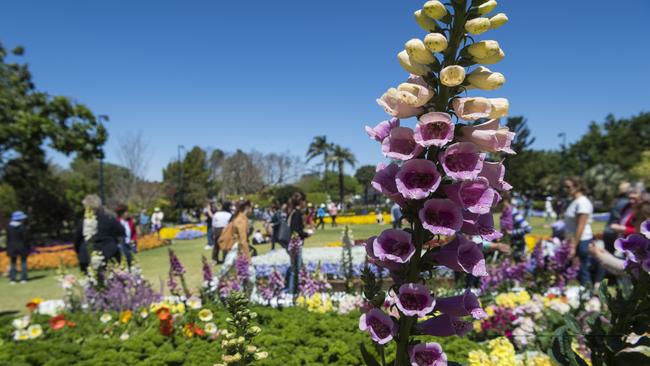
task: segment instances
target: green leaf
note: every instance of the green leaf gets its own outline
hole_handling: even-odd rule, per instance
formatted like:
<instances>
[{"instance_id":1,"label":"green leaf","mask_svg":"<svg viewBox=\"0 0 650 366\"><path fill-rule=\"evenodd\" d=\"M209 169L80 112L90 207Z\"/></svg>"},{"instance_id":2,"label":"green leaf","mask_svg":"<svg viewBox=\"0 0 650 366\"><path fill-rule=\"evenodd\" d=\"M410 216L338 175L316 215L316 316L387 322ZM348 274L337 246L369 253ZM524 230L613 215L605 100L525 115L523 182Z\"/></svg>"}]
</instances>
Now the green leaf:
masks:
<instances>
[{"instance_id":1,"label":"green leaf","mask_svg":"<svg viewBox=\"0 0 650 366\"><path fill-rule=\"evenodd\" d=\"M361 353L366 365L369 366L381 366L379 362L370 354L363 343L360 344L360 349Z\"/></svg>"},{"instance_id":2,"label":"green leaf","mask_svg":"<svg viewBox=\"0 0 650 366\"><path fill-rule=\"evenodd\" d=\"M646 346L638 346L631 348L626 348L622 350L615 355L615 359L617 364L642 365L646 365L650 364L650 347Z\"/></svg>"}]
</instances>

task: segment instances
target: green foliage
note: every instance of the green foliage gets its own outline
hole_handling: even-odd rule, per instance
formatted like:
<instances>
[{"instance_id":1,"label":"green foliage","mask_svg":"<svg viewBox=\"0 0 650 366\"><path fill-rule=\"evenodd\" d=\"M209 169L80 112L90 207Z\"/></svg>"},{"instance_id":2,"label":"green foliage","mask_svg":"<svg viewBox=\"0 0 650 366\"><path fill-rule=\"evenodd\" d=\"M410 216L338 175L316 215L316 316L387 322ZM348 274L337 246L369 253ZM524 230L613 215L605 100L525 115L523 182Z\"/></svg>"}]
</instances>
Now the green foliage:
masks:
<instances>
[{"instance_id":1,"label":"green foliage","mask_svg":"<svg viewBox=\"0 0 650 366\"><path fill-rule=\"evenodd\" d=\"M356 163L356 159L353 153L347 148L342 147L339 145L334 145L328 159L332 164L338 168L338 176L339 198L339 202L343 202L345 195L345 187L344 180L345 174L344 169L346 165L351 165L349 166L354 167Z\"/></svg>"},{"instance_id":2,"label":"green foliage","mask_svg":"<svg viewBox=\"0 0 650 366\"><path fill-rule=\"evenodd\" d=\"M641 159L631 170L631 174L634 179L644 182L646 186L650 185L650 150L645 150L642 154Z\"/></svg>"},{"instance_id":3,"label":"green foliage","mask_svg":"<svg viewBox=\"0 0 650 366\"><path fill-rule=\"evenodd\" d=\"M368 204L368 194L372 180L375 174L376 168L371 165L365 165L358 168L355 174L355 177L359 183L363 187L364 199L364 203Z\"/></svg>"},{"instance_id":4,"label":"green foliage","mask_svg":"<svg viewBox=\"0 0 650 366\"><path fill-rule=\"evenodd\" d=\"M178 213L177 209L181 207L186 208L197 208L203 206L208 197L209 181L209 174L207 158L207 153L200 147L194 146L184 157L181 163L177 160L169 163L163 170L163 183L166 195L170 202L170 210L165 213L166 217L172 219L176 218Z\"/></svg>"},{"instance_id":5,"label":"green foliage","mask_svg":"<svg viewBox=\"0 0 650 366\"><path fill-rule=\"evenodd\" d=\"M338 181L339 177L337 173L333 172L329 172L325 175L325 179L320 178L318 174L305 174L294 184L308 194L312 192L326 193L330 197L335 197L339 196L338 185ZM362 193L362 188L356 178L348 175L344 175L344 194L347 195Z\"/></svg>"}]
</instances>

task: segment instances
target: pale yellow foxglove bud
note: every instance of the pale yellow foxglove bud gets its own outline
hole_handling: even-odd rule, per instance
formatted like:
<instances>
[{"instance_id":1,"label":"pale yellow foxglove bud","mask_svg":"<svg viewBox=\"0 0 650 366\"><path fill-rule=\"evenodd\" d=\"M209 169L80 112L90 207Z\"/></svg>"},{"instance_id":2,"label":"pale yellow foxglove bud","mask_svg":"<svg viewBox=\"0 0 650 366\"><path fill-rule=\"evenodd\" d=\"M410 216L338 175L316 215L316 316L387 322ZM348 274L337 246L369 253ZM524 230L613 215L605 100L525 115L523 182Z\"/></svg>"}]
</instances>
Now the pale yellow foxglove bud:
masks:
<instances>
[{"instance_id":1,"label":"pale yellow foxglove bud","mask_svg":"<svg viewBox=\"0 0 650 366\"><path fill-rule=\"evenodd\" d=\"M492 40L487 40L474 43L467 48L468 53L475 58L486 58L498 54L499 50L499 42Z\"/></svg>"},{"instance_id":2,"label":"pale yellow foxglove bud","mask_svg":"<svg viewBox=\"0 0 650 366\"><path fill-rule=\"evenodd\" d=\"M497 1L495 0L489 0L478 7L478 13L479 15L483 15L487 14L491 12L495 9L497 5Z\"/></svg>"},{"instance_id":3,"label":"pale yellow foxglove bud","mask_svg":"<svg viewBox=\"0 0 650 366\"><path fill-rule=\"evenodd\" d=\"M490 23L490 29L494 29L498 28L507 23L509 19L508 18L505 13L500 13L495 15L489 19Z\"/></svg>"},{"instance_id":4,"label":"pale yellow foxglove bud","mask_svg":"<svg viewBox=\"0 0 650 366\"><path fill-rule=\"evenodd\" d=\"M447 49L448 45L448 41L444 35L439 33L428 33L424 39L424 43L427 49L432 52L441 52Z\"/></svg>"},{"instance_id":5,"label":"pale yellow foxglove bud","mask_svg":"<svg viewBox=\"0 0 650 366\"><path fill-rule=\"evenodd\" d=\"M405 49L410 59L418 63L425 65L435 62L435 58L431 53L425 46L423 42L419 39L412 39L405 43Z\"/></svg>"},{"instance_id":6,"label":"pale yellow foxglove bud","mask_svg":"<svg viewBox=\"0 0 650 366\"><path fill-rule=\"evenodd\" d=\"M509 111L509 103L508 99L504 98L490 98L489 100L491 104L491 111L488 118L491 119L495 119L503 117L507 115Z\"/></svg>"},{"instance_id":7,"label":"pale yellow foxglove bud","mask_svg":"<svg viewBox=\"0 0 650 366\"><path fill-rule=\"evenodd\" d=\"M398 54L398 59L402 67L408 72L416 75L423 76L429 73L429 68L424 65L417 63L409 57L408 53L404 50Z\"/></svg>"},{"instance_id":8,"label":"pale yellow foxglove bud","mask_svg":"<svg viewBox=\"0 0 650 366\"><path fill-rule=\"evenodd\" d=\"M433 91L426 86L407 82L399 85L397 89L398 91L398 98L403 102L413 107L421 107L425 105L434 95Z\"/></svg>"},{"instance_id":9,"label":"pale yellow foxglove bud","mask_svg":"<svg viewBox=\"0 0 650 366\"><path fill-rule=\"evenodd\" d=\"M467 75L467 79L471 86L484 90L493 90L497 89L502 86L505 82L505 78L503 74L497 72L493 72L489 69L485 67L481 66Z\"/></svg>"},{"instance_id":10,"label":"pale yellow foxglove bud","mask_svg":"<svg viewBox=\"0 0 650 366\"><path fill-rule=\"evenodd\" d=\"M445 6L441 2L437 0L430 0L425 3L423 7L424 13L431 18L439 20L440 19L447 15L447 10Z\"/></svg>"},{"instance_id":11,"label":"pale yellow foxglove bud","mask_svg":"<svg viewBox=\"0 0 650 366\"><path fill-rule=\"evenodd\" d=\"M486 65L495 64L501 61L505 56L505 54L503 50L499 49L499 52L496 54L485 58L479 59L481 58L474 58L473 60L477 63Z\"/></svg>"},{"instance_id":12,"label":"pale yellow foxglove bud","mask_svg":"<svg viewBox=\"0 0 650 366\"><path fill-rule=\"evenodd\" d=\"M465 30L470 33L476 35L481 34L485 32L490 29L491 25L490 19L483 17L479 17L470 20L465 23Z\"/></svg>"},{"instance_id":13,"label":"pale yellow foxglove bud","mask_svg":"<svg viewBox=\"0 0 650 366\"><path fill-rule=\"evenodd\" d=\"M433 19L429 17L421 10L418 10L414 13L416 21L420 27L424 29L425 31L430 32L435 30L438 29L438 25L436 21Z\"/></svg>"},{"instance_id":14,"label":"pale yellow foxglove bud","mask_svg":"<svg viewBox=\"0 0 650 366\"><path fill-rule=\"evenodd\" d=\"M459 85L464 81L465 77L465 69L458 65L452 65L448 66L441 70L440 75L440 81L443 85L451 87Z\"/></svg>"}]
</instances>

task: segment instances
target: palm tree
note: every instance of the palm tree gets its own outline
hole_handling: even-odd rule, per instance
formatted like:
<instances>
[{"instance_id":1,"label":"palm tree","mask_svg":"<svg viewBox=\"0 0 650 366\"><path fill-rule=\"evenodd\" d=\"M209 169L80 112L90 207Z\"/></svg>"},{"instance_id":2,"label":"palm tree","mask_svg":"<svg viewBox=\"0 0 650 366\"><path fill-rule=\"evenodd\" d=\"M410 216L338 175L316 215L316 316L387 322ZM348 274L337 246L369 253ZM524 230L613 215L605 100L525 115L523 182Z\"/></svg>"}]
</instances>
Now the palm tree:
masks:
<instances>
[{"instance_id":1,"label":"palm tree","mask_svg":"<svg viewBox=\"0 0 650 366\"><path fill-rule=\"evenodd\" d=\"M344 199L344 170L345 164L347 164L354 168L356 163L356 159L354 155L348 148L344 148L339 145L334 145L331 152L329 159L331 163L338 166L339 180L339 190L340 202L343 203Z\"/></svg>"},{"instance_id":2,"label":"palm tree","mask_svg":"<svg viewBox=\"0 0 650 366\"><path fill-rule=\"evenodd\" d=\"M325 184L325 189L326 193L329 193L329 189L327 181L327 175L329 162L329 156L332 150L332 144L327 141L327 137L323 135L324 136L315 136L310 144L306 156L307 158L306 163L313 159L317 157L322 156L324 170L323 175L323 180Z\"/></svg>"}]
</instances>

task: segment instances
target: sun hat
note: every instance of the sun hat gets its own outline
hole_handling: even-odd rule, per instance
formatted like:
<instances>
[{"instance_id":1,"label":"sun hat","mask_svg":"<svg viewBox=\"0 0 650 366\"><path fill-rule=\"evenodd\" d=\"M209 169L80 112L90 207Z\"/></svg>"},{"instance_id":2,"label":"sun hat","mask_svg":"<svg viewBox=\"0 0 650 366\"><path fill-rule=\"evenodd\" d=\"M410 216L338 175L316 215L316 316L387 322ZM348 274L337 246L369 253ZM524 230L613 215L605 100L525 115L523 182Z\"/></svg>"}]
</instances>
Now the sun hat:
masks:
<instances>
[{"instance_id":1,"label":"sun hat","mask_svg":"<svg viewBox=\"0 0 650 366\"><path fill-rule=\"evenodd\" d=\"M159 207L155 207L154 210L155 212L159 212L160 210L160 208Z\"/></svg>"},{"instance_id":2,"label":"sun hat","mask_svg":"<svg viewBox=\"0 0 650 366\"><path fill-rule=\"evenodd\" d=\"M21 221L27 219L27 215L22 211L16 211L12 213L11 217L11 221Z\"/></svg>"}]
</instances>

